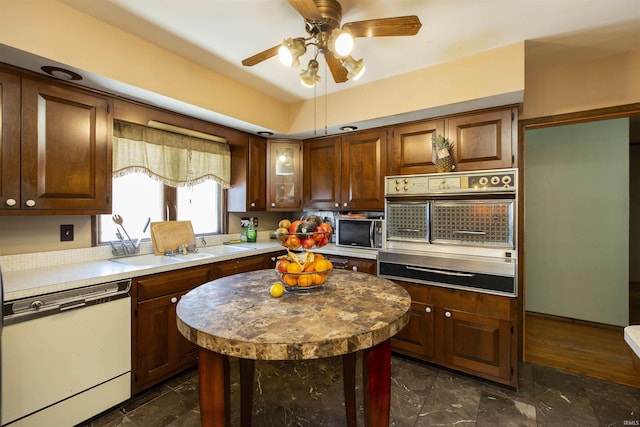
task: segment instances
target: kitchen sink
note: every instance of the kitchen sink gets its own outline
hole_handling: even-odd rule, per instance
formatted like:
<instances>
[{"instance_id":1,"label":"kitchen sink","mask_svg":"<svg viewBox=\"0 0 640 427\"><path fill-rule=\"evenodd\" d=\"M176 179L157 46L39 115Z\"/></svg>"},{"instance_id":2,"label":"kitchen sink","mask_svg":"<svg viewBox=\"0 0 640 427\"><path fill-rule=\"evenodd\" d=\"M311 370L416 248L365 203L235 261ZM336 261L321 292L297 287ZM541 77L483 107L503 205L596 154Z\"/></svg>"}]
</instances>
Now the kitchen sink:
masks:
<instances>
[{"instance_id":1,"label":"kitchen sink","mask_svg":"<svg viewBox=\"0 0 640 427\"><path fill-rule=\"evenodd\" d=\"M215 246L207 246L199 248L199 253L205 253L211 255L218 256L232 254L247 251L254 250L251 248L244 247L225 245L217 245Z\"/></svg>"},{"instance_id":2,"label":"kitchen sink","mask_svg":"<svg viewBox=\"0 0 640 427\"><path fill-rule=\"evenodd\" d=\"M178 263L181 262L180 258L167 256L150 254L141 255L118 258L111 259L111 261L116 263L140 267L146 267L159 266Z\"/></svg>"}]
</instances>

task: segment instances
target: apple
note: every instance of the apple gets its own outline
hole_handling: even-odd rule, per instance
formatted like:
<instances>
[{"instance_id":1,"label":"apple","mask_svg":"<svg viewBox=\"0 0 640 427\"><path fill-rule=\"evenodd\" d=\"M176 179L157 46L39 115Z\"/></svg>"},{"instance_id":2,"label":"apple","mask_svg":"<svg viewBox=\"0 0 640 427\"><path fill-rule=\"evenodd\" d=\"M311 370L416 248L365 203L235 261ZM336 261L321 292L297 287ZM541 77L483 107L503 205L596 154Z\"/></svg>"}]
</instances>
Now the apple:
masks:
<instances>
[{"instance_id":1,"label":"apple","mask_svg":"<svg viewBox=\"0 0 640 427\"><path fill-rule=\"evenodd\" d=\"M312 238L306 238L301 240L302 246L306 249L311 249L313 248L315 244L315 240Z\"/></svg>"},{"instance_id":2,"label":"apple","mask_svg":"<svg viewBox=\"0 0 640 427\"><path fill-rule=\"evenodd\" d=\"M289 227L289 232L292 233L296 233L298 227L301 222L301 220L294 220Z\"/></svg>"}]
</instances>

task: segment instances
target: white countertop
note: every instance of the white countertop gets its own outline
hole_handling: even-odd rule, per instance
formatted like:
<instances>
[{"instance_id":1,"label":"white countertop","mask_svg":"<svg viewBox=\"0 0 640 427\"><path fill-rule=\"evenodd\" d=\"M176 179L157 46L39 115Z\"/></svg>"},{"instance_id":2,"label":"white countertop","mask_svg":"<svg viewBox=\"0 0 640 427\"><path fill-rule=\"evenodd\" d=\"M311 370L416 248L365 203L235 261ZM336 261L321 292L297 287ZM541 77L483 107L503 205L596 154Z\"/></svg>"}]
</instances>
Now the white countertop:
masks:
<instances>
[{"instance_id":1,"label":"white countertop","mask_svg":"<svg viewBox=\"0 0 640 427\"><path fill-rule=\"evenodd\" d=\"M631 348L638 358L640 355L640 325L631 325L624 328L624 338L627 343Z\"/></svg>"},{"instance_id":2,"label":"white countertop","mask_svg":"<svg viewBox=\"0 0 640 427\"><path fill-rule=\"evenodd\" d=\"M200 265L208 264L255 255L264 254L284 249L276 240L260 240L256 243L245 243L234 245L248 250L231 254L217 255L205 258L186 260L179 262L158 266L134 266L113 262L109 259L87 260L76 262L69 262L68 256L59 264L43 262L40 267L37 262L24 269L5 269L3 264L3 278L4 300L9 301L101 283L109 282ZM337 247L333 243L321 248L314 248L312 252L369 259L377 259L377 250ZM24 257L41 258L31 254L25 254Z\"/></svg>"}]
</instances>

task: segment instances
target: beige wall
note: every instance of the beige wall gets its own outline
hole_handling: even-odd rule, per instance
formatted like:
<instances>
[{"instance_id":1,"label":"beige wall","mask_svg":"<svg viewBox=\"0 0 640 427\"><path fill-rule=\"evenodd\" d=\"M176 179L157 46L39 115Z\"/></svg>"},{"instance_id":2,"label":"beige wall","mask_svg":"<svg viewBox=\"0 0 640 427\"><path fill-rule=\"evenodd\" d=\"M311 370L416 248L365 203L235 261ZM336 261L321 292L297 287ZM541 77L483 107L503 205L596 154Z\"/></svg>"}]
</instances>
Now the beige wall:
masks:
<instances>
[{"instance_id":1,"label":"beige wall","mask_svg":"<svg viewBox=\"0 0 640 427\"><path fill-rule=\"evenodd\" d=\"M639 50L610 56L610 57L593 61L556 65L550 62L544 66L540 64L527 65L525 75L525 92L523 112L521 119L540 117L628 104L640 102L640 42Z\"/></svg>"}]
</instances>

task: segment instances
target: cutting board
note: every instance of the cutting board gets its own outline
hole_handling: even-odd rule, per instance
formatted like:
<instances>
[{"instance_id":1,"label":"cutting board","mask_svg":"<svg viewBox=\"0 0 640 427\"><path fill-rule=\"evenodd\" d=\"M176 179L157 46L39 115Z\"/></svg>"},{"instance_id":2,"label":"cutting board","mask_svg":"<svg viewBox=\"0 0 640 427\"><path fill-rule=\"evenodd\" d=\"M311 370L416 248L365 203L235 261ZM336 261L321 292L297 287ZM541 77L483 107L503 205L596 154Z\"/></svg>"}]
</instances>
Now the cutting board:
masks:
<instances>
[{"instance_id":1,"label":"cutting board","mask_svg":"<svg viewBox=\"0 0 640 427\"><path fill-rule=\"evenodd\" d=\"M192 226L191 221L167 221L165 222L152 222L150 225L150 231L154 254L157 255L164 255L167 249L171 249L175 251L179 246L192 242L195 238Z\"/></svg>"}]
</instances>

